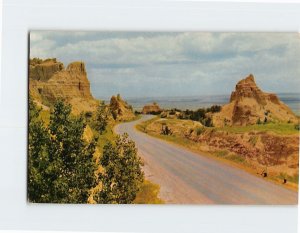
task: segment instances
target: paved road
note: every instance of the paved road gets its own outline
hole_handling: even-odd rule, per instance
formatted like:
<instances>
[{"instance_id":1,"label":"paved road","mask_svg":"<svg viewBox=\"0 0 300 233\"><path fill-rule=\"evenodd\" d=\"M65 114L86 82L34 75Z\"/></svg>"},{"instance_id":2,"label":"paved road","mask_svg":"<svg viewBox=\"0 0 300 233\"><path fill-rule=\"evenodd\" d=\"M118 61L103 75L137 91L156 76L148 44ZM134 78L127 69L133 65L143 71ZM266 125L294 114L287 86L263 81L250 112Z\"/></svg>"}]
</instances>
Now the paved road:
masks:
<instances>
[{"instance_id":1,"label":"paved road","mask_svg":"<svg viewBox=\"0 0 300 233\"><path fill-rule=\"evenodd\" d=\"M145 163L144 170L147 179L160 185L161 189L160 196L164 199L166 203L191 204L197 203L210 204L297 204L297 192L292 191L285 188L262 179L237 168L192 152L183 148L150 136L135 129L135 125L152 117L153 116L144 116L140 119L132 122L120 124L116 126L115 131L119 134L128 133L131 139L135 141L140 155L143 159Z\"/></svg>"}]
</instances>

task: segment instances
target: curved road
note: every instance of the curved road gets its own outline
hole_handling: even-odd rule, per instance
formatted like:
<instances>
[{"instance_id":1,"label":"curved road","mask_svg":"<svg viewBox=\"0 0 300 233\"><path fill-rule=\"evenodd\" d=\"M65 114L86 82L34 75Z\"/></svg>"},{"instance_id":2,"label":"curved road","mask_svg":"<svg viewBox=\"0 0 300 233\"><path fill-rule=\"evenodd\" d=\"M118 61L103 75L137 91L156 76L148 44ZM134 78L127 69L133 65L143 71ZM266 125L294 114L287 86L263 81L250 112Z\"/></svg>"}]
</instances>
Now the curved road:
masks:
<instances>
[{"instance_id":1,"label":"curved road","mask_svg":"<svg viewBox=\"0 0 300 233\"><path fill-rule=\"evenodd\" d=\"M284 204L297 204L298 194L295 192L257 177L239 169L212 159L192 152L183 148L150 136L135 129L136 124L154 117L147 115L136 121L120 124L116 126L115 131L119 134L128 133L130 138L135 141L139 154L143 159L145 164L144 171L147 179L160 185L160 196L166 203L187 204Z\"/></svg>"}]
</instances>

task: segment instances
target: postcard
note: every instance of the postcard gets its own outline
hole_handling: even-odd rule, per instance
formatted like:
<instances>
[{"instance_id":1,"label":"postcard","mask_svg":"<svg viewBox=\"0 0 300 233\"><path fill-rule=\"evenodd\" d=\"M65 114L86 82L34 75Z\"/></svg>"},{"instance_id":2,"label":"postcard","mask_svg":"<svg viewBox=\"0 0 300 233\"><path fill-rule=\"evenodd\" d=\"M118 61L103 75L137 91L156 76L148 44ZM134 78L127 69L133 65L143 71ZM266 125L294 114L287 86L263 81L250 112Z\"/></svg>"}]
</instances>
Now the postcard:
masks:
<instances>
[{"instance_id":1,"label":"postcard","mask_svg":"<svg viewBox=\"0 0 300 233\"><path fill-rule=\"evenodd\" d=\"M299 69L300 39L298 33L263 33L179 32L73 31L30 31L28 67L29 72L28 123L28 201L34 203L147 204L186 204L209 205L229 204L240 205L274 205L297 204L299 167L299 118L300 114Z\"/></svg>"}]
</instances>

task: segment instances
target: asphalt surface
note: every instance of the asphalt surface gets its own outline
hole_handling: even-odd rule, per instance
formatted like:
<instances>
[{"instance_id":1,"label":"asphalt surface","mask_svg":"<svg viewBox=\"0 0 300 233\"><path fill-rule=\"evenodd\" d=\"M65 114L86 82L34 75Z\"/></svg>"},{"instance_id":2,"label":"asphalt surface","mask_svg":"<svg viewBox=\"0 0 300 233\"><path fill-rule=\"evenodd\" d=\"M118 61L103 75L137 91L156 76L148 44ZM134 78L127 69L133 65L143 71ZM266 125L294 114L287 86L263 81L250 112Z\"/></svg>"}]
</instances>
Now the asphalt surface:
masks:
<instances>
[{"instance_id":1,"label":"asphalt surface","mask_svg":"<svg viewBox=\"0 0 300 233\"><path fill-rule=\"evenodd\" d=\"M139 154L145 163L144 170L147 179L160 185L160 196L166 203L185 204L284 204L297 204L298 193L268 181L237 168L213 159L192 152L186 149L151 136L136 130L135 125L152 117L148 115L136 121L116 125L115 132L119 134L128 133L130 138L135 141Z\"/></svg>"}]
</instances>

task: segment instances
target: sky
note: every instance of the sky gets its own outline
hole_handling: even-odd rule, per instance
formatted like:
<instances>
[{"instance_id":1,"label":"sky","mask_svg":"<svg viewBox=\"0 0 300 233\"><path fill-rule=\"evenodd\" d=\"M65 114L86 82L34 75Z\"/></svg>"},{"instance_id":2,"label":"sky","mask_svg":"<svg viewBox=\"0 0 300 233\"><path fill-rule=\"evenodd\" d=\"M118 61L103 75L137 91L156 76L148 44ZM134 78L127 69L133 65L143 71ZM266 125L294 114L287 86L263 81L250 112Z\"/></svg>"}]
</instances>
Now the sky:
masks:
<instances>
[{"instance_id":1,"label":"sky","mask_svg":"<svg viewBox=\"0 0 300 233\"><path fill-rule=\"evenodd\" d=\"M259 87L266 92L283 93L299 92L300 82L300 38L299 33L224 33L184 32L103 32L49 31L31 31L30 36L30 58L36 57L43 58L55 58L64 63L65 67L72 61L81 61L85 62L93 96L97 98L108 98L118 93L125 98L142 97L195 96L207 95L230 94L234 89L236 83L243 78L252 73Z\"/></svg>"}]
</instances>

